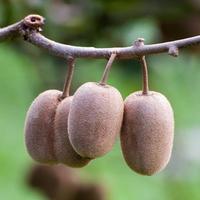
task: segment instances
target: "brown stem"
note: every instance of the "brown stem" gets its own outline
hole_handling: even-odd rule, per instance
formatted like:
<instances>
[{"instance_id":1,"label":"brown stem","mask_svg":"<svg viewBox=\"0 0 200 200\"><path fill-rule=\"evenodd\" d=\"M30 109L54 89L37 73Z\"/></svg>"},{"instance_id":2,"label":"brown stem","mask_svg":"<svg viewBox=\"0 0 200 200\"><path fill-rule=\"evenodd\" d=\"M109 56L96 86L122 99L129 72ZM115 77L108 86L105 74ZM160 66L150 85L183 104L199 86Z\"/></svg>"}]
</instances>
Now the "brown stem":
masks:
<instances>
[{"instance_id":1,"label":"brown stem","mask_svg":"<svg viewBox=\"0 0 200 200\"><path fill-rule=\"evenodd\" d=\"M143 84L143 90L142 94L145 95L147 95L149 90L148 79L148 70L146 61L145 56L142 56L140 59L140 60L142 67Z\"/></svg>"},{"instance_id":2,"label":"brown stem","mask_svg":"<svg viewBox=\"0 0 200 200\"><path fill-rule=\"evenodd\" d=\"M101 85L106 85L109 73L114 60L115 60L115 59L117 55L116 53L112 53L108 61L103 74L101 79L99 83Z\"/></svg>"},{"instance_id":3,"label":"brown stem","mask_svg":"<svg viewBox=\"0 0 200 200\"><path fill-rule=\"evenodd\" d=\"M63 91L61 98L63 99L69 96L70 89L73 75L74 70L75 60L74 58L70 57L70 59L69 57L67 61L68 67L68 68L65 80Z\"/></svg>"}]
</instances>

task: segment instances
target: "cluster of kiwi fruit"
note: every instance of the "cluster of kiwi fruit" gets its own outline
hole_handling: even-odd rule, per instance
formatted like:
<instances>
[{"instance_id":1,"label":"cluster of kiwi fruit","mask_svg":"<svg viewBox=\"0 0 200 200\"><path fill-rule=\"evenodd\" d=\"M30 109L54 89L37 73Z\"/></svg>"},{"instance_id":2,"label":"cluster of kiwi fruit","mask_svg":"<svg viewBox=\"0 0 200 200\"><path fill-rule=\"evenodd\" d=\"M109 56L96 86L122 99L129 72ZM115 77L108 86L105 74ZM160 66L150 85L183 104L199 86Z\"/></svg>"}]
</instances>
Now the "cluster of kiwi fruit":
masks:
<instances>
[{"instance_id":1,"label":"cluster of kiwi fruit","mask_svg":"<svg viewBox=\"0 0 200 200\"><path fill-rule=\"evenodd\" d=\"M140 58L143 68L143 90L130 94L124 101L119 91L106 83L111 66L117 54L113 53L110 57L100 82L88 82L79 87L73 96L69 96L69 90L72 78L74 63L74 59L69 59L69 68L63 92L56 90L48 90L42 93L34 100L27 113L25 124L25 140L27 149L31 157L38 162L52 164L63 163L71 167L82 167L88 164L92 160L108 153L112 148L118 135L120 134L122 152L125 160L129 167L136 172L143 175L152 175L162 170L167 164L171 154L173 142L174 122L173 111L167 99L160 93L148 90L148 79L146 62L144 56Z\"/></svg>"}]
</instances>

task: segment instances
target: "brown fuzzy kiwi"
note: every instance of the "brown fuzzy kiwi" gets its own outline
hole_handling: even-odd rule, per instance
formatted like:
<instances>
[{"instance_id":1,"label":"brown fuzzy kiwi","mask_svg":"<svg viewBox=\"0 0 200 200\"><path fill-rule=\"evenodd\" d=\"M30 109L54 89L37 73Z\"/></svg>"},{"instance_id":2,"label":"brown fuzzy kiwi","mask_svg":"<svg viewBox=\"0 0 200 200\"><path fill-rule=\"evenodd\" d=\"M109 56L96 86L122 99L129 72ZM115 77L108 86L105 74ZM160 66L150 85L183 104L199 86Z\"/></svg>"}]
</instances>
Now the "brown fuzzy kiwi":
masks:
<instances>
[{"instance_id":1,"label":"brown fuzzy kiwi","mask_svg":"<svg viewBox=\"0 0 200 200\"><path fill-rule=\"evenodd\" d=\"M107 85L102 85L98 83L89 82L82 85L76 92L74 96L73 101L70 108L69 115L68 125L69 129L69 138L72 145L76 152L83 157L91 158L95 158L103 155L110 151L120 130L123 116L123 110L124 106L122 97L118 90L111 86Z\"/></svg>"},{"instance_id":2,"label":"brown fuzzy kiwi","mask_svg":"<svg viewBox=\"0 0 200 200\"><path fill-rule=\"evenodd\" d=\"M39 164L32 166L28 174L27 179L27 183L32 189L36 189L37 190L45 195L45 199L52 200L75 200L76 193L78 192L80 183L80 178L76 172L72 169L60 164L51 166L47 165L42 165Z\"/></svg>"},{"instance_id":3,"label":"brown fuzzy kiwi","mask_svg":"<svg viewBox=\"0 0 200 200\"><path fill-rule=\"evenodd\" d=\"M166 166L170 158L173 144L174 130L174 122L173 111L166 97L159 93L151 91L148 91L148 94L142 94L142 90L131 94L126 98L125 103L125 107L124 116L121 135L121 145L123 154L126 161L129 167L135 171L141 174L146 175L151 175L160 171Z\"/></svg>"},{"instance_id":4,"label":"brown fuzzy kiwi","mask_svg":"<svg viewBox=\"0 0 200 200\"><path fill-rule=\"evenodd\" d=\"M39 162L46 163L57 163L61 162L70 166L71 167L81 167L87 164L90 160L86 158L83 158L74 151L69 141L68 134L68 117L70 105L73 97L69 96L70 87L72 79L74 69L75 59L69 56L67 60L68 66L68 73L67 73L64 85L63 92L56 90L49 90L42 93L36 98L30 107L26 117L25 126L25 140L27 149L32 158Z\"/></svg>"},{"instance_id":5,"label":"brown fuzzy kiwi","mask_svg":"<svg viewBox=\"0 0 200 200\"><path fill-rule=\"evenodd\" d=\"M58 106L56 111L55 120L55 139L54 143L56 159L60 162L65 164L71 167L82 167L89 163L90 159L84 158L83 158L74 151L69 140L68 131L68 118L70 106L73 98L72 96L64 99Z\"/></svg>"},{"instance_id":6,"label":"brown fuzzy kiwi","mask_svg":"<svg viewBox=\"0 0 200 200\"><path fill-rule=\"evenodd\" d=\"M33 165L27 175L26 182L32 189L36 189L42 193L46 196L48 200L106 200L107 195L107 191L105 187L101 184L94 182L83 181L78 173L74 170L63 165L56 165L52 166L44 165Z\"/></svg>"},{"instance_id":7,"label":"brown fuzzy kiwi","mask_svg":"<svg viewBox=\"0 0 200 200\"><path fill-rule=\"evenodd\" d=\"M59 103L59 97L61 96L62 92L57 90L47 90L39 95L33 102L28 111L27 114L25 122L25 141L28 152L33 159L39 162L46 163L55 163L56 161L53 144L54 142L54 122L55 114L57 106Z\"/></svg>"},{"instance_id":8,"label":"brown fuzzy kiwi","mask_svg":"<svg viewBox=\"0 0 200 200\"><path fill-rule=\"evenodd\" d=\"M80 157L73 149L69 141L68 136L68 130L67 125L69 109L72 99L72 97L67 97L62 100L61 98L62 92L57 90L49 90L40 94L34 101L30 107L27 114L25 125L25 140L27 149L29 153L33 159L39 162L46 163L57 163L62 162L72 167L81 167L85 165L89 162L89 159L85 159Z\"/></svg>"}]
</instances>

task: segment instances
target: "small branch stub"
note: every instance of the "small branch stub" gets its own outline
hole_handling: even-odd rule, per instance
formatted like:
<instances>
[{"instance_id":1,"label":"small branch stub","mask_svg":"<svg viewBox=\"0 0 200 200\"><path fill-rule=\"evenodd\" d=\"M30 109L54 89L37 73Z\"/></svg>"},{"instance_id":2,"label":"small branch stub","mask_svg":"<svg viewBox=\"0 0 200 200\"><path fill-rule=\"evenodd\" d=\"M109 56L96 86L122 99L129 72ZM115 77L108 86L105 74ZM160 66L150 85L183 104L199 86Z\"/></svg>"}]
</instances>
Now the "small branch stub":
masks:
<instances>
[{"instance_id":1,"label":"small branch stub","mask_svg":"<svg viewBox=\"0 0 200 200\"><path fill-rule=\"evenodd\" d=\"M178 57L179 53L179 51L177 47L173 45L169 47L169 49L168 54L174 57Z\"/></svg>"},{"instance_id":2,"label":"small branch stub","mask_svg":"<svg viewBox=\"0 0 200 200\"><path fill-rule=\"evenodd\" d=\"M133 43L133 46L136 47L140 47L144 45L144 40L145 42L144 38L140 38L136 39Z\"/></svg>"}]
</instances>

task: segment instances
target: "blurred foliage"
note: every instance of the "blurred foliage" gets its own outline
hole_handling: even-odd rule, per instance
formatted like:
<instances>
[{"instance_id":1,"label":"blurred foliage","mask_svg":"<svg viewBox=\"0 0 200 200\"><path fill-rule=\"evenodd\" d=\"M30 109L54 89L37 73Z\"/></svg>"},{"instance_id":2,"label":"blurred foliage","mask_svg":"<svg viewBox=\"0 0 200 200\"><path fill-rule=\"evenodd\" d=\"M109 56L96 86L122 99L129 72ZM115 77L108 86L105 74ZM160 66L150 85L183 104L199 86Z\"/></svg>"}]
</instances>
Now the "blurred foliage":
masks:
<instances>
[{"instance_id":1,"label":"blurred foliage","mask_svg":"<svg viewBox=\"0 0 200 200\"><path fill-rule=\"evenodd\" d=\"M160 0L154 0L150 3L146 0L129 0L125 1L119 0L113 1L93 0L65 0L44 1L38 0L0 0L0 25L4 26L14 22L31 13L37 13L43 15L46 19L46 25L44 29L44 35L55 40L63 43L84 46L106 47L131 45L137 37L144 37L147 44L179 37L185 37L189 35L199 35L199 16L200 2L193 0L176 0L172 1ZM1 93L0 108L0 199L31 200L44 198L33 192L25 185L24 177L31 160L26 152L23 135L23 127L26 111L34 98L42 91L52 88L62 89L66 70L66 61L52 56L46 52L20 40L14 40L0 44L0 89ZM167 168L159 174L150 178L138 175L130 170L122 158L119 141L113 151L104 157L97 159L81 171L83 178L102 182L108 188L110 200L136 199L147 200L177 200L182 199L187 200L191 199L196 200L200 199L199 185L200 177L199 173L192 173L200 170L200 158L196 163L190 162L188 169L178 165L181 155L177 160L173 158ZM200 100L199 87L200 83L199 52L190 47L190 51L181 50L180 55L177 59L170 57L165 54L161 55L148 56L150 88L166 95L174 109L176 124L176 134L181 136L182 130L189 129L193 130L193 127L199 127L200 117ZM137 60L114 61L110 76L109 83L119 89L124 98L134 91L141 90L141 70ZM72 91L72 94L83 82L100 80L106 62L105 60L77 59ZM186 26L179 25L195 14L195 18ZM183 164L188 166L188 159L193 159L188 157ZM179 172L181 178L173 177ZM175 144L179 142L176 135ZM170 35L165 31L170 29ZM172 155L176 154L176 149Z\"/></svg>"},{"instance_id":2,"label":"blurred foliage","mask_svg":"<svg viewBox=\"0 0 200 200\"><path fill-rule=\"evenodd\" d=\"M36 94L36 91L39 85L40 81L32 61L31 63L26 57L9 47L2 44L0 46L0 66L1 70L0 77L0 89L1 93L0 104L0 136L1 140L0 149L0 159L1 163L0 170L0 195L1 199L36 199L37 195L33 194L30 198L30 191L27 190L24 185L24 179L23 175L26 170L28 159L24 146L22 131L23 133L23 123L27 107Z\"/></svg>"}]
</instances>

